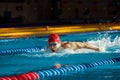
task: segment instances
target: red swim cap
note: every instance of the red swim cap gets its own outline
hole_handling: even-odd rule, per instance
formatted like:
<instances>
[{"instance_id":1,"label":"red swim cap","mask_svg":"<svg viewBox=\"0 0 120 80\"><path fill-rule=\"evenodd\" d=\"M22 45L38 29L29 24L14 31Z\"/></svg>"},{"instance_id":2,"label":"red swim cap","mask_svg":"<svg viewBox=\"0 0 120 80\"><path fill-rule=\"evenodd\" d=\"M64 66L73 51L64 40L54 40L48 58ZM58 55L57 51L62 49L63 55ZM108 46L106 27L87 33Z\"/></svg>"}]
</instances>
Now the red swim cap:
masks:
<instances>
[{"instance_id":1,"label":"red swim cap","mask_svg":"<svg viewBox=\"0 0 120 80\"><path fill-rule=\"evenodd\" d=\"M60 42L60 39L58 34L51 34L49 37L48 41L49 43L52 42Z\"/></svg>"}]
</instances>

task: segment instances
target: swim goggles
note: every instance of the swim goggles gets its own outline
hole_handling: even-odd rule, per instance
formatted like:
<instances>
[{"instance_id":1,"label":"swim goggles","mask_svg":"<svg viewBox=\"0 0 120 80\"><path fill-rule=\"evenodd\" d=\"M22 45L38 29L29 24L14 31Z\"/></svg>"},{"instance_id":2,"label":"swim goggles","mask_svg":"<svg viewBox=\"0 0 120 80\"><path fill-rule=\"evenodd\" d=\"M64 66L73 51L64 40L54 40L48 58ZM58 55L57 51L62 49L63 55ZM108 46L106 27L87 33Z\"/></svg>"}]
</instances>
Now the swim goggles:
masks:
<instances>
[{"instance_id":1,"label":"swim goggles","mask_svg":"<svg viewBox=\"0 0 120 80\"><path fill-rule=\"evenodd\" d=\"M54 43L49 43L49 46L57 46L59 44L56 42Z\"/></svg>"}]
</instances>

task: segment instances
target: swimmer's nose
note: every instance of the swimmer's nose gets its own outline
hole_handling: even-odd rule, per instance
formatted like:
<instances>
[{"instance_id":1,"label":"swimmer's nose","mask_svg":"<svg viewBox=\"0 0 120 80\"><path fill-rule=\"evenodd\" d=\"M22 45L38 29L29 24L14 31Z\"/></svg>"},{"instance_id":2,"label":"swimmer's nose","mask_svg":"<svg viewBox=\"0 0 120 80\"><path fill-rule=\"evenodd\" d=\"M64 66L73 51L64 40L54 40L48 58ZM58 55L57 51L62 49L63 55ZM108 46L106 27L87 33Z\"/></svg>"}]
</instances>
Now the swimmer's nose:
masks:
<instances>
[{"instance_id":1,"label":"swimmer's nose","mask_svg":"<svg viewBox=\"0 0 120 80\"><path fill-rule=\"evenodd\" d=\"M54 47L55 46L51 46L52 50Z\"/></svg>"}]
</instances>

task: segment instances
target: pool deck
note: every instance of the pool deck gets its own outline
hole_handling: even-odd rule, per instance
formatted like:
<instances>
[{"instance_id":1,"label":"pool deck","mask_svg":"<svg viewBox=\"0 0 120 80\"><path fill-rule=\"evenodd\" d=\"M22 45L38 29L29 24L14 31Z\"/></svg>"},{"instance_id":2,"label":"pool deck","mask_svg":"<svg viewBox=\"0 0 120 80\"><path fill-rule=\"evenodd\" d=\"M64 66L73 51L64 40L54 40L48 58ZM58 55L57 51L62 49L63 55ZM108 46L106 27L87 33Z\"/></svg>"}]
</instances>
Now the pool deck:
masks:
<instances>
[{"instance_id":1,"label":"pool deck","mask_svg":"<svg viewBox=\"0 0 120 80\"><path fill-rule=\"evenodd\" d=\"M36 26L28 27L30 26L26 27L18 27L4 28L0 28L0 38L11 38L26 37L32 37L34 36L41 37L45 35L48 35L52 33L64 34L73 33L87 32L96 31L111 30L120 30L120 23L104 23L100 24L87 24L71 25L64 25L48 26Z\"/></svg>"}]
</instances>

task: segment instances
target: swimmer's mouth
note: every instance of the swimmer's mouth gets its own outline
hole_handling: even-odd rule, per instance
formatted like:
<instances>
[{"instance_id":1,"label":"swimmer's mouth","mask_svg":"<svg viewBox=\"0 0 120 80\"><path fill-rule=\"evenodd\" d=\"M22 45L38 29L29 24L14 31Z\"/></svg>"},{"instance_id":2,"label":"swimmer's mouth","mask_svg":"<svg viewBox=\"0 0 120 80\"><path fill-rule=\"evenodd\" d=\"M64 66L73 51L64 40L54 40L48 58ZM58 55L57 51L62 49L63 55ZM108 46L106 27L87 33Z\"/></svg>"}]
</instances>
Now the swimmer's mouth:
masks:
<instances>
[{"instance_id":1,"label":"swimmer's mouth","mask_svg":"<svg viewBox=\"0 0 120 80\"><path fill-rule=\"evenodd\" d=\"M52 52L55 52L55 50L52 50Z\"/></svg>"}]
</instances>

